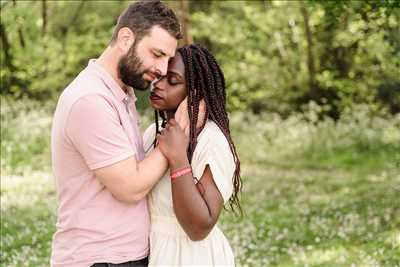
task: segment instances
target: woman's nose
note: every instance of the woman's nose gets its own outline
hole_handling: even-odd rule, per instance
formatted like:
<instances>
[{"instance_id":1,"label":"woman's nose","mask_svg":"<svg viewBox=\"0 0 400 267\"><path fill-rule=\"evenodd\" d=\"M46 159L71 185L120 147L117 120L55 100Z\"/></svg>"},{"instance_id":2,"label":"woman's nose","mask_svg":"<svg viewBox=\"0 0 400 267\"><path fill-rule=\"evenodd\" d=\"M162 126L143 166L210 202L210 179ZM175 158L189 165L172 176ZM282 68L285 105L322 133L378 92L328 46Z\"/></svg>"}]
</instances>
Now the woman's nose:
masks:
<instances>
[{"instance_id":1,"label":"woman's nose","mask_svg":"<svg viewBox=\"0 0 400 267\"><path fill-rule=\"evenodd\" d=\"M158 78L158 79L154 84L154 86L160 89L163 89L164 91L165 87L165 83L167 79L166 80L166 76L162 76Z\"/></svg>"}]
</instances>

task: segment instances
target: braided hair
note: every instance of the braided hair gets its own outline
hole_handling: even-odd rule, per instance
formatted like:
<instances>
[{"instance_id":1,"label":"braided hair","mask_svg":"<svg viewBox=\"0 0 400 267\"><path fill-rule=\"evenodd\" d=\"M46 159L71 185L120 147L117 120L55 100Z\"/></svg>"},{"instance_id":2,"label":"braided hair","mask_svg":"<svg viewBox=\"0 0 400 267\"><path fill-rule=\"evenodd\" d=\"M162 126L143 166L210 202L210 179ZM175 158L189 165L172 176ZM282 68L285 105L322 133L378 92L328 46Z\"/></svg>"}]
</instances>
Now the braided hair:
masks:
<instances>
[{"instance_id":1,"label":"braided hair","mask_svg":"<svg viewBox=\"0 0 400 267\"><path fill-rule=\"evenodd\" d=\"M222 71L212 54L205 48L197 44L192 44L177 49L181 56L185 67L185 77L188 96L187 97L188 111L190 123L190 129L189 136L190 140L187 155L190 163L197 144L197 138L199 134L204 127L207 120L205 119L200 128L196 129L198 118L200 101L204 99L206 107L206 112L205 117L213 121L220 129L228 141L235 163L235 168L233 180L234 191L229 201L231 210L234 211L236 206L241 212L241 207L239 201L239 194L241 191L242 183L240 175L240 161L235 148L230 132L228 115L226 109L226 102L225 79ZM162 116L162 127L165 126L166 121L164 112L160 111L155 111L156 132L159 133L158 116Z\"/></svg>"}]
</instances>

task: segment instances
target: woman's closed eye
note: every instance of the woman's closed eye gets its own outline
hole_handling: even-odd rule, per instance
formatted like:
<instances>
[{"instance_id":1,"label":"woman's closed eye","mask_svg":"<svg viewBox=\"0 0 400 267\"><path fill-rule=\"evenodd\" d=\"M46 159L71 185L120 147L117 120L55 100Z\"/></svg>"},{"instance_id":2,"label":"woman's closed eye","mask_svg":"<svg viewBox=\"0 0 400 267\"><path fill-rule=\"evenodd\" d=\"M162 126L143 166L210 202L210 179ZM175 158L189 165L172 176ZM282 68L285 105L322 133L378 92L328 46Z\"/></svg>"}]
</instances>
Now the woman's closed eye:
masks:
<instances>
[{"instance_id":1,"label":"woman's closed eye","mask_svg":"<svg viewBox=\"0 0 400 267\"><path fill-rule=\"evenodd\" d=\"M171 85L177 85L181 83L179 79L177 77L169 75L168 78L168 83Z\"/></svg>"}]
</instances>

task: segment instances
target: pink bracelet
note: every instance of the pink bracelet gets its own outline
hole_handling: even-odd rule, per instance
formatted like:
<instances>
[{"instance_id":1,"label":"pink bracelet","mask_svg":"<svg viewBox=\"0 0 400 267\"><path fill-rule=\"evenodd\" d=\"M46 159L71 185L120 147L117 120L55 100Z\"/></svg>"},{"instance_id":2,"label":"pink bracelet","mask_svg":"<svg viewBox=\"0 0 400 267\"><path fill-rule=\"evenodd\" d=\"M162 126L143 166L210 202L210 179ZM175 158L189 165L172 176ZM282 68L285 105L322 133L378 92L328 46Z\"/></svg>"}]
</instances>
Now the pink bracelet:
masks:
<instances>
[{"instance_id":1,"label":"pink bracelet","mask_svg":"<svg viewBox=\"0 0 400 267\"><path fill-rule=\"evenodd\" d=\"M174 171L170 173L171 180L173 180L177 178L192 172L192 171L191 167L184 167L186 168L179 169Z\"/></svg>"}]
</instances>

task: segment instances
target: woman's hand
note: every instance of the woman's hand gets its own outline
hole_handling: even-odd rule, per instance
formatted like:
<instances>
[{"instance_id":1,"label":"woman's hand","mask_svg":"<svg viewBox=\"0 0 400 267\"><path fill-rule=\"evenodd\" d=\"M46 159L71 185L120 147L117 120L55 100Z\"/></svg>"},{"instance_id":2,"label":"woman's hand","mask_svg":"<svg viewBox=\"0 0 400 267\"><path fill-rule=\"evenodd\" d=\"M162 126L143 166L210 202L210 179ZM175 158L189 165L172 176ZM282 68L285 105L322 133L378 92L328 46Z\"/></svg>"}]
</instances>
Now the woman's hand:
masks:
<instances>
[{"instance_id":1,"label":"woman's hand","mask_svg":"<svg viewBox=\"0 0 400 267\"><path fill-rule=\"evenodd\" d=\"M189 138L187 137L182 129L175 119L170 119L167 124L165 128L161 132L161 133L157 138L159 147L161 151L168 160L170 167L174 166L176 168L188 165L187 153L187 149L189 142Z\"/></svg>"},{"instance_id":2,"label":"woman's hand","mask_svg":"<svg viewBox=\"0 0 400 267\"><path fill-rule=\"evenodd\" d=\"M175 119L176 121L184 132L186 136L189 136L190 124L188 111L187 106L187 97L185 97L185 98L179 105L176 112L175 113Z\"/></svg>"},{"instance_id":3,"label":"woman's hand","mask_svg":"<svg viewBox=\"0 0 400 267\"><path fill-rule=\"evenodd\" d=\"M175 119L176 121L184 132L186 136L189 136L190 124L189 116L187 106L188 108L187 97L185 97L185 98L180 104L177 109L175 113ZM199 112L197 124L196 128L200 128L204 122L206 110L206 106L203 98L200 102L199 107Z\"/></svg>"}]
</instances>

